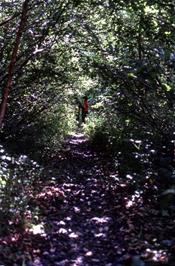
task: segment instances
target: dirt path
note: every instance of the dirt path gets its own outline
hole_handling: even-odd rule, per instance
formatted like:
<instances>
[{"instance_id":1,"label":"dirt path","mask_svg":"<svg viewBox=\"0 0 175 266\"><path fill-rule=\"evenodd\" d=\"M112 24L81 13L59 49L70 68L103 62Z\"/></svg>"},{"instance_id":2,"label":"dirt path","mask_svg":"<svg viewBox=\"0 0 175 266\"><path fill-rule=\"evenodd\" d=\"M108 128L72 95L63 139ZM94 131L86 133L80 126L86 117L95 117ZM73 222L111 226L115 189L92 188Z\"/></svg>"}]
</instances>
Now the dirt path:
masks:
<instances>
[{"instance_id":1,"label":"dirt path","mask_svg":"<svg viewBox=\"0 0 175 266\"><path fill-rule=\"evenodd\" d=\"M117 172L112 166L111 162L112 158L93 152L87 139L81 134L76 134L69 137L65 143L64 152L59 153L52 161L51 167L57 171L50 171L49 181L44 185L41 181L41 188L34 199L39 208L39 214L36 218L36 225L29 231L24 234L22 239L12 243L10 251L14 250L14 254L8 257L9 252L6 243L5 246L3 260L0 259L0 265L7 266L123 266L175 266L175 259L171 254L175 248L175 244L174 237L172 233L174 226L174 218L161 217L158 210L151 201L152 197L151 187L146 194L135 185L130 176L126 179L118 176ZM23 264L21 261L21 255L23 259ZM16 261L12 265L11 261Z\"/></svg>"},{"instance_id":2,"label":"dirt path","mask_svg":"<svg viewBox=\"0 0 175 266\"><path fill-rule=\"evenodd\" d=\"M86 139L80 134L69 139L67 149L68 147L68 157L65 161L65 166L64 171L66 182L60 185L61 190L64 191L65 199L60 215L55 217L49 218L47 222L52 228L50 231L48 238L51 239L52 245L52 261L49 253L45 261L44 265L110 265L114 261L113 254L115 254L115 246L119 240L111 239L114 221L112 216L107 212L105 212L109 207L106 199L104 183L103 182L104 174L100 165L99 165L99 158L88 149Z\"/></svg>"},{"instance_id":3,"label":"dirt path","mask_svg":"<svg viewBox=\"0 0 175 266\"><path fill-rule=\"evenodd\" d=\"M53 206L49 209L44 222L45 233L43 233L46 239L46 243L40 243L39 252L31 265L55 266L72 265L81 265L86 266L104 265L108 266L113 265L117 265L117 254L123 253L119 246L120 239L114 230L116 221L109 211L108 197L106 193L106 188L104 180L106 176L104 172L104 164L99 161L99 157L89 149L87 141L83 135L78 134L70 137L67 141L65 156L61 161L62 177L63 183L58 180L58 187L64 194L64 200L62 205L58 204L58 209Z\"/></svg>"}]
</instances>

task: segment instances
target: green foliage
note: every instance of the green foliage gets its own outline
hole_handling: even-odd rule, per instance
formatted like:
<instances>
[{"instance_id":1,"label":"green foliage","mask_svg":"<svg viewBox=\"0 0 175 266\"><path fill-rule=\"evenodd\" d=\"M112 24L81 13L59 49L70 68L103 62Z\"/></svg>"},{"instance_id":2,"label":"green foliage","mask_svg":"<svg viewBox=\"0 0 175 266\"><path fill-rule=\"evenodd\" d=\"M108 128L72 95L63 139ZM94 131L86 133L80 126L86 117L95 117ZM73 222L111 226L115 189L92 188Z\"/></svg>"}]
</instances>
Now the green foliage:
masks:
<instances>
[{"instance_id":1,"label":"green foliage","mask_svg":"<svg viewBox=\"0 0 175 266\"><path fill-rule=\"evenodd\" d=\"M90 115L92 116L87 120L87 122L84 126L84 130L90 139L92 143L94 148L98 150L104 150L107 148L108 144L108 138L109 138L108 134L109 134L105 129L105 120L98 114L94 115Z\"/></svg>"},{"instance_id":2,"label":"green foliage","mask_svg":"<svg viewBox=\"0 0 175 266\"><path fill-rule=\"evenodd\" d=\"M164 2L130 1L126 4L125 2L105 1L65 1L41 1L37 3L31 1L29 17L22 39L14 73L13 89L10 93L9 105L4 128L5 138L19 140L23 137L29 144L31 135L35 135L36 144L41 146L59 143L67 133L74 120L73 116L66 116L70 107L63 107L66 102L72 101L74 95L82 97L85 93L93 95L94 101L100 96L105 99L109 99L100 111L103 122L94 119L89 126L88 130L95 133L95 123L98 132L103 131L112 145L120 139L136 134L141 137L147 132L154 135L154 139L171 138L174 130L174 104L173 43L175 39L173 27L173 15L169 7L171 0L165 6ZM21 8L21 1L15 7L15 13L10 4L1 6L4 16L2 16L1 43L1 85L5 85L8 62L13 43L13 32L17 31L14 26L19 17L19 12ZM7 24L6 19L10 19Z\"/></svg>"},{"instance_id":3,"label":"green foliage","mask_svg":"<svg viewBox=\"0 0 175 266\"><path fill-rule=\"evenodd\" d=\"M30 200L34 197L34 186L35 182L39 181L42 172L42 168L35 162L31 160L25 155L18 156L11 156L5 152L3 146L0 146L0 150L1 154L0 159L0 200L1 204L0 209L0 235L9 233L15 229L22 230L25 228L25 224L29 215L34 215L34 209L32 214L29 205Z\"/></svg>"},{"instance_id":4,"label":"green foliage","mask_svg":"<svg viewBox=\"0 0 175 266\"><path fill-rule=\"evenodd\" d=\"M175 78L174 74L175 62L174 44L175 40L173 4L172 0L150 1L141 0L135 1L74 1L70 0L62 1L41 1L30 1L28 18L22 37L13 75L13 82L9 97L7 111L1 136L3 140L19 153L24 152L35 158L42 158L48 156L59 148L65 136L76 127L75 116L76 108L75 97L82 97L86 94L89 98L89 114L83 129L97 148L112 151L114 155L122 158L126 167L125 173L130 171L131 166L139 171L138 161L147 161L145 149L148 144L157 152L161 149L165 142L168 147L174 137L175 119L174 109L175 95ZM10 59L21 11L22 1L7 1L0 5L0 81L1 95L6 84ZM170 156L169 150L165 156ZM128 160L124 160L128 156Z\"/></svg>"},{"instance_id":5,"label":"green foliage","mask_svg":"<svg viewBox=\"0 0 175 266\"><path fill-rule=\"evenodd\" d=\"M43 158L44 156L48 157L48 153L52 153L56 152L60 148L65 137L66 136L75 129L75 123L72 123L75 121L74 110L73 111L71 105L67 104L60 104L59 108L57 107L49 113L46 114L41 120L38 126L38 133L37 131L36 135L38 138L38 146L42 147L43 146L42 154Z\"/></svg>"}]
</instances>

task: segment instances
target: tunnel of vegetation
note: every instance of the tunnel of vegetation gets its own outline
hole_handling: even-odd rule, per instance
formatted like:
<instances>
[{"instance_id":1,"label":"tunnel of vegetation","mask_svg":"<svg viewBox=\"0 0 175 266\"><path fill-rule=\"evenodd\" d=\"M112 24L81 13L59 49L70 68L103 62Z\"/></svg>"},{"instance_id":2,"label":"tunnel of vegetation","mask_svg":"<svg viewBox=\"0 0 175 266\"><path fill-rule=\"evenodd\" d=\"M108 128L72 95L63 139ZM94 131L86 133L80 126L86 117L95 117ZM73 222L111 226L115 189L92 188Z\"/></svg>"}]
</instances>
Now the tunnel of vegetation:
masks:
<instances>
[{"instance_id":1,"label":"tunnel of vegetation","mask_svg":"<svg viewBox=\"0 0 175 266\"><path fill-rule=\"evenodd\" d=\"M146 184L159 192L174 186L175 174L174 166L175 116L175 22L174 13L175 5L173 0L126 0L58 0L3 0L0 4L0 72L1 103L0 108L1 138L1 167L0 171L1 207L1 234L6 233L7 227L4 221L24 214L28 199L26 191L35 181L42 172L42 168L35 161L43 165L48 164L53 156L61 149L66 136L77 129L76 115L77 111L76 99L87 95L89 100L89 113L86 123L82 126L82 130L90 139L93 149L111 154L120 175L124 178L131 175L136 185Z\"/></svg>"}]
</instances>

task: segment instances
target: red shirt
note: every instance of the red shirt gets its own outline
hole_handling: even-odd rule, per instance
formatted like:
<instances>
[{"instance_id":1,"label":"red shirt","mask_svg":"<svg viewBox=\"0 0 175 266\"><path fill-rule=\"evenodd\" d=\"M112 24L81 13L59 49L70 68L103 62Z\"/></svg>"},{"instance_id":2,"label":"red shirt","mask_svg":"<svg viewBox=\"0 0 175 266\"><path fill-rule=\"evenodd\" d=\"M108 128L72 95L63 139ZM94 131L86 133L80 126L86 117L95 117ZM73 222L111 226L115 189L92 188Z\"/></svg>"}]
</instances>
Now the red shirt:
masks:
<instances>
[{"instance_id":1,"label":"red shirt","mask_svg":"<svg viewBox=\"0 0 175 266\"><path fill-rule=\"evenodd\" d=\"M87 112L88 112L88 101L86 99L84 102L84 111Z\"/></svg>"}]
</instances>

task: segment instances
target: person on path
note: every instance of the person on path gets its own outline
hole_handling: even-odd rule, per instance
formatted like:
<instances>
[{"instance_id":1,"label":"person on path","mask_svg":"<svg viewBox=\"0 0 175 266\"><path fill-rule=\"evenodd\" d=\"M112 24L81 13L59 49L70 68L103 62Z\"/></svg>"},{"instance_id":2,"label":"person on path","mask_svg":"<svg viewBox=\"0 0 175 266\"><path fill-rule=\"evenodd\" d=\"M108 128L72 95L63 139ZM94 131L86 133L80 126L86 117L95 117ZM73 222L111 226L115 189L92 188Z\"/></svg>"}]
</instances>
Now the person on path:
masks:
<instances>
[{"instance_id":1,"label":"person on path","mask_svg":"<svg viewBox=\"0 0 175 266\"><path fill-rule=\"evenodd\" d=\"M84 96L84 99L82 111L82 122L85 123L85 120L87 116L89 107L88 101L88 97L86 96Z\"/></svg>"}]
</instances>

